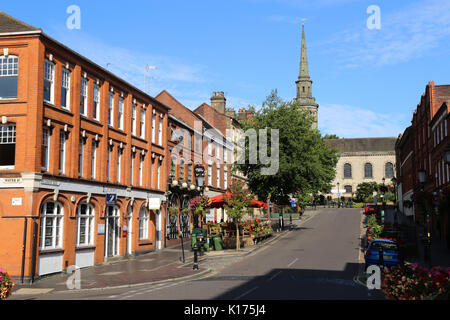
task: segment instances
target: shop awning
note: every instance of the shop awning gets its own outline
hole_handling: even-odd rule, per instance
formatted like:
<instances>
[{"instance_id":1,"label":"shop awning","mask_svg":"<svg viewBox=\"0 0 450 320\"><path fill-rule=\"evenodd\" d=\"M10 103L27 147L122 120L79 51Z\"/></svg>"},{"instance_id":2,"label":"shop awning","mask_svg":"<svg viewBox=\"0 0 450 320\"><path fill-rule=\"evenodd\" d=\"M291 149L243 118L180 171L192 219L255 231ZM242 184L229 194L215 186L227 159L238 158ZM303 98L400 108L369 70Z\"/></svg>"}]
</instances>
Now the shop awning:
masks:
<instances>
[{"instance_id":1,"label":"shop awning","mask_svg":"<svg viewBox=\"0 0 450 320\"><path fill-rule=\"evenodd\" d=\"M228 192L225 194L223 194L210 198L212 202L211 205L212 208L223 208L226 201L226 197L227 197L231 194ZM252 201L251 207L254 208L267 208L267 204L261 201L254 199Z\"/></svg>"}]
</instances>

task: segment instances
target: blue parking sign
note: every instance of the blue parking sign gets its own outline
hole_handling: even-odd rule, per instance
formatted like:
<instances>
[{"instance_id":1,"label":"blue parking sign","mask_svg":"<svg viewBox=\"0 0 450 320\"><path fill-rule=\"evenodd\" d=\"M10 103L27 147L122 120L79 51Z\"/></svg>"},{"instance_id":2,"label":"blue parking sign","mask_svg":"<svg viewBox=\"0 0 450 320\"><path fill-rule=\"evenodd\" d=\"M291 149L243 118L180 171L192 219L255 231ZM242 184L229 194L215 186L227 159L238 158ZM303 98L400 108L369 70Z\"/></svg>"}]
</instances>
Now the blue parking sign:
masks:
<instances>
[{"instance_id":1,"label":"blue parking sign","mask_svg":"<svg viewBox=\"0 0 450 320\"><path fill-rule=\"evenodd\" d=\"M115 194L106 194L106 205L108 206L112 206L116 205L117 201L117 195Z\"/></svg>"}]
</instances>

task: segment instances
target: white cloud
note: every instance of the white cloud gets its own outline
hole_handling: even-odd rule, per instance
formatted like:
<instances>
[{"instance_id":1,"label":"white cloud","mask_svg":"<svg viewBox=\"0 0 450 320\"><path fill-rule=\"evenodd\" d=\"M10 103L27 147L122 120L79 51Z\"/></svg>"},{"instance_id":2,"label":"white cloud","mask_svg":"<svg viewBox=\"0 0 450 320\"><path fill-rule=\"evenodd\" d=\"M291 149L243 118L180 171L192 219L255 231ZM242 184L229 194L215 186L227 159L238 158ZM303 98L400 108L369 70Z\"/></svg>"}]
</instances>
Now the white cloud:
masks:
<instances>
[{"instance_id":1,"label":"white cloud","mask_svg":"<svg viewBox=\"0 0 450 320\"><path fill-rule=\"evenodd\" d=\"M66 30L55 30L52 34L53 37L68 47L77 52L126 81L143 90L145 85L152 95L155 95L163 89L171 89L176 90L182 85L186 91L191 90L193 87L205 82L207 78L207 67L183 61L181 58L175 57L157 55L144 52L140 52L131 48L123 48L113 44L108 44L103 41L82 32L69 32ZM155 66L158 69L146 71L146 65Z\"/></svg>"},{"instance_id":2,"label":"white cloud","mask_svg":"<svg viewBox=\"0 0 450 320\"><path fill-rule=\"evenodd\" d=\"M322 104L319 109L319 128L322 134L335 134L342 138L380 137L396 137L403 132L405 127L406 117L404 113L391 113L388 115L370 110L347 105L331 104Z\"/></svg>"},{"instance_id":3,"label":"white cloud","mask_svg":"<svg viewBox=\"0 0 450 320\"><path fill-rule=\"evenodd\" d=\"M392 65L405 62L428 55L435 48L449 42L450 32L450 1L429 0L414 3L390 12L381 5L381 30L368 30L365 21L360 20L351 28L332 35L331 39L321 44L328 54L336 55L341 60L340 64L346 67L355 67L363 65L376 66ZM363 17L369 18L369 14Z\"/></svg>"}]
</instances>

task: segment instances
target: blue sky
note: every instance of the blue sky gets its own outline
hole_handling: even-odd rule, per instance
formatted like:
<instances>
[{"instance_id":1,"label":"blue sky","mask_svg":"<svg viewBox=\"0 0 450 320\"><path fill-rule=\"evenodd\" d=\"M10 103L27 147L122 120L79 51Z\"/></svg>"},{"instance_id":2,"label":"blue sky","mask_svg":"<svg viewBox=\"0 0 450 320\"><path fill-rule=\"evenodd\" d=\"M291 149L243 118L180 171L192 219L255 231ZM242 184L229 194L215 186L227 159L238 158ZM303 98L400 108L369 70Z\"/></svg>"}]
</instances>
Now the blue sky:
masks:
<instances>
[{"instance_id":1,"label":"blue sky","mask_svg":"<svg viewBox=\"0 0 450 320\"><path fill-rule=\"evenodd\" d=\"M274 88L283 99L290 100L296 95L295 81L298 77L302 18L307 18L305 26L310 75L313 81L313 94L319 104L319 128L322 133L334 133L342 137L359 137L396 136L409 126L414 111L427 83L432 80L437 84L450 84L450 1L434 0L407 1L355 0L277 0L137 1L35 1L18 1L2 3L0 10L36 27L42 28L47 34L104 67L109 63L110 70L137 87L144 89L145 64L158 66L147 75L147 91L154 96L165 88L188 107L194 109L203 102L209 102L213 91L225 91L229 108L237 108L251 104L258 108ZM81 8L81 30L70 30L66 27L67 9L72 4ZM371 5L379 6L381 14L381 30L368 30L366 22L369 16L366 9Z\"/></svg>"}]
</instances>

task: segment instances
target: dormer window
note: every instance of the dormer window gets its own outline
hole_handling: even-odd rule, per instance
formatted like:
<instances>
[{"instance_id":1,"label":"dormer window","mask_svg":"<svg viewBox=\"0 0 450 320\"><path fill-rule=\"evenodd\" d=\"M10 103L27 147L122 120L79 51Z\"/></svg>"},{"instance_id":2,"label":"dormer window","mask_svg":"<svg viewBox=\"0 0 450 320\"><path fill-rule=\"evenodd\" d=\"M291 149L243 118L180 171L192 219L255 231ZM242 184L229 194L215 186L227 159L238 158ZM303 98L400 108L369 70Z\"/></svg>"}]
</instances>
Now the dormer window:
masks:
<instances>
[{"instance_id":1,"label":"dormer window","mask_svg":"<svg viewBox=\"0 0 450 320\"><path fill-rule=\"evenodd\" d=\"M10 55L8 56L0 56L0 98L17 98L17 93L18 71L18 57Z\"/></svg>"}]
</instances>

